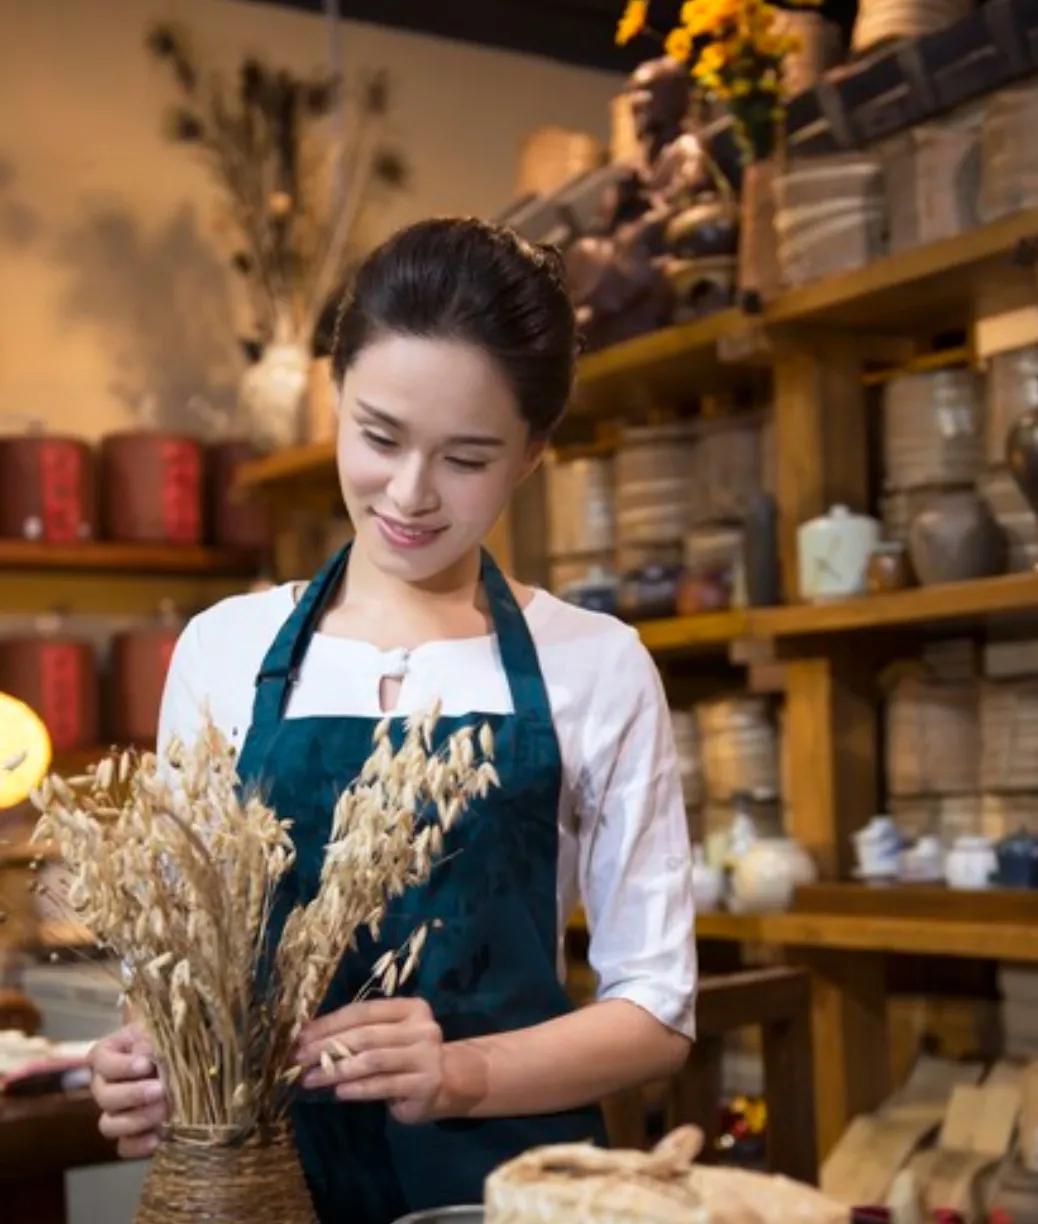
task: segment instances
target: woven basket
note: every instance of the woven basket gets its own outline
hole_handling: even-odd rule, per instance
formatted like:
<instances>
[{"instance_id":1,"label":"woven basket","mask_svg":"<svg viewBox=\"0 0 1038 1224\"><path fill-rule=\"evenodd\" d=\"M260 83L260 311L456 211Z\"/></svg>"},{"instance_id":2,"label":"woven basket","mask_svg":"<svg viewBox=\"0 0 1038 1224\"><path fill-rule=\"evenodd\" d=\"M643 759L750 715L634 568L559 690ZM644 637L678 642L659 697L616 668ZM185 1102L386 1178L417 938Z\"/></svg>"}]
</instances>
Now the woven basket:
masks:
<instances>
[{"instance_id":1,"label":"woven basket","mask_svg":"<svg viewBox=\"0 0 1038 1224\"><path fill-rule=\"evenodd\" d=\"M145 1180L134 1224L195 1224L200 1220L235 1224L318 1224L288 1124L282 1124L233 1143L220 1142L218 1131L205 1129L175 1130L160 1144Z\"/></svg>"}]
</instances>

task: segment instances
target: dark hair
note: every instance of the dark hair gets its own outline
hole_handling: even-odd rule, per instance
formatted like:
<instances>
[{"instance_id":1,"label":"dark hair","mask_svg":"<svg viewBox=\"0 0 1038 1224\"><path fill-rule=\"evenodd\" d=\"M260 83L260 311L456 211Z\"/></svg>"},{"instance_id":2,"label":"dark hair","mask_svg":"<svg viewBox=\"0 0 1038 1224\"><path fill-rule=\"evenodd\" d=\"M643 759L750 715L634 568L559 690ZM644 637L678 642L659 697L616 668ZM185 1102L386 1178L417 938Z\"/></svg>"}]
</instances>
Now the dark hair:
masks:
<instances>
[{"instance_id":1,"label":"dark hair","mask_svg":"<svg viewBox=\"0 0 1038 1224\"><path fill-rule=\"evenodd\" d=\"M387 334L460 340L480 347L498 363L515 393L521 414L535 435L548 435L562 416L572 387L577 346L574 312L566 290L563 260L555 248L533 245L509 229L472 218L446 218L423 221L395 233L363 261L341 305L332 348L332 367L337 384L364 346Z\"/></svg>"}]
</instances>

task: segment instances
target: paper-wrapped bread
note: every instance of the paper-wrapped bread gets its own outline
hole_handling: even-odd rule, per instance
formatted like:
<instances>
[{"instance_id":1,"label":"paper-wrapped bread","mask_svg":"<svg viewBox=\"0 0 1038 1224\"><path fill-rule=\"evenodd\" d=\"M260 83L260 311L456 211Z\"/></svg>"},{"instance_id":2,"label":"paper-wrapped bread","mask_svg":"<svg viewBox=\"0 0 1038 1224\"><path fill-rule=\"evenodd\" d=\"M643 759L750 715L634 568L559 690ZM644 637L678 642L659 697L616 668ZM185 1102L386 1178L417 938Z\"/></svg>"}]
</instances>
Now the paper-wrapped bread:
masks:
<instances>
[{"instance_id":1,"label":"paper-wrapped bread","mask_svg":"<svg viewBox=\"0 0 1038 1224\"><path fill-rule=\"evenodd\" d=\"M486 1224L630 1224L710 1224L689 1178L690 1166L701 1145L701 1133L692 1126L673 1131L651 1154L635 1151L607 1151L588 1144L566 1144L534 1148L497 1169L485 1182Z\"/></svg>"},{"instance_id":2,"label":"paper-wrapped bread","mask_svg":"<svg viewBox=\"0 0 1038 1224\"><path fill-rule=\"evenodd\" d=\"M672 1132L651 1152L600 1149L587 1144L557 1145L533 1149L498 1168L487 1180L485 1190L485 1224L620 1224L847 1224L848 1209L809 1186L778 1176L770 1176L736 1169L692 1165L703 1141L700 1131L687 1125Z\"/></svg>"}]
</instances>

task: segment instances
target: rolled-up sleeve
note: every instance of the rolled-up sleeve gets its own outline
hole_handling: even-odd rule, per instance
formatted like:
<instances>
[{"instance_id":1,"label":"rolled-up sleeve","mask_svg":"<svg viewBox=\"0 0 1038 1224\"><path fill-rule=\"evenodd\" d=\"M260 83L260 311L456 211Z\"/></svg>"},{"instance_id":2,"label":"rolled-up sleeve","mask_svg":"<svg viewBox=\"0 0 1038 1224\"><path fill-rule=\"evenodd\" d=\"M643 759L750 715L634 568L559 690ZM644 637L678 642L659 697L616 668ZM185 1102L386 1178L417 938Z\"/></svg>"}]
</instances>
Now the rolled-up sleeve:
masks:
<instances>
[{"instance_id":1,"label":"rolled-up sleeve","mask_svg":"<svg viewBox=\"0 0 1038 1224\"><path fill-rule=\"evenodd\" d=\"M589 961L598 979L598 999L627 999L646 1010L670 1028L694 1037L697 966L694 932L691 850L666 696L655 664L633 631L601 674L584 726L584 782L578 822L580 887L590 932Z\"/></svg>"}]
</instances>

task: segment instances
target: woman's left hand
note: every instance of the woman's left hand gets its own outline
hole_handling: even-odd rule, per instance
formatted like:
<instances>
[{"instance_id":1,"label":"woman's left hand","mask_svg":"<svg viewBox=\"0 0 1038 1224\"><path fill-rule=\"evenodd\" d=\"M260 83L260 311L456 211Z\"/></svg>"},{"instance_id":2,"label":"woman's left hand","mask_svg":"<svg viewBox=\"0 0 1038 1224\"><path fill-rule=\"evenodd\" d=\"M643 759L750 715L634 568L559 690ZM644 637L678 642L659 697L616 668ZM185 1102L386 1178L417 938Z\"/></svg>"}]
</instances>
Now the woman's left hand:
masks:
<instances>
[{"instance_id":1,"label":"woman's left hand","mask_svg":"<svg viewBox=\"0 0 1038 1224\"><path fill-rule=\"evenodd\" d=\"M300 1034L296 1057L304 1072L302 1083L305 1088L332 1088L340 1101L385 1100L394 1119L406 1123L418 1123L434 1119L444 1086L443 1035L428 1003L418 998L394 998L353 1003L321 1017L305 1026Z\"/></svg>"}]
</instances>

